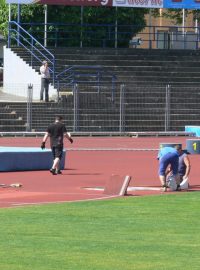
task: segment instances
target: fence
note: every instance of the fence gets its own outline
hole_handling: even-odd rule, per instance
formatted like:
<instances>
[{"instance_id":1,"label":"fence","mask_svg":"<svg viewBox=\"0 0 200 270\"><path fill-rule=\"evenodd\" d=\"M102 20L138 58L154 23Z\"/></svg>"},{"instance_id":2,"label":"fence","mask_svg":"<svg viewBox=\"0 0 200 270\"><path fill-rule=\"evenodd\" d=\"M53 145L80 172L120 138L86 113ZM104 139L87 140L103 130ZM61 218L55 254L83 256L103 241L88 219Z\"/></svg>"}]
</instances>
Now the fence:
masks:
<instances>
[{"instance_id":1,"label":"fence","mask_svg":"<svg viewBox=\"0 0 200 270\"><path fill-rule=\"evenodd\" d=\"M109 133L140 132L183 132L186 125L200 125L200 87L180 87L172 85L150 87L152 86L122 85L117 84L113 101L112 96L112 91L106 85L102 85L100 93L97 89L85 86L84 90L75 85L73 91L68 93L67 97L59 102L54 101L49 103L31 102L30 96L27 101L15 102L5 101L0 103L1 115L1 131L25 131L30 130L39 132L44 131L49 124L54 121L55 115L60 114L64 116L66 126L69 131L79 133L90 132L88 133L105 132Z\"/></svg>"},{"instance_id":2,"label":"fence","mask_svg":"<svg viewBox=\"0 0 200 270\"><path fill-rule=\"evenodd\" d=\"M37 38L40 43L48 47L100 47L121 48L134 47L154 49L193 49L195 50L199 48L199 43L200 39L199 32L199 27L165 26L139 25L123 25L107 24L72 24L48 23L45 25L47 29L44 36L44 24L32 23L21 23L21 26L27 30L32 35Z\"/></svg>"}]
</instances>

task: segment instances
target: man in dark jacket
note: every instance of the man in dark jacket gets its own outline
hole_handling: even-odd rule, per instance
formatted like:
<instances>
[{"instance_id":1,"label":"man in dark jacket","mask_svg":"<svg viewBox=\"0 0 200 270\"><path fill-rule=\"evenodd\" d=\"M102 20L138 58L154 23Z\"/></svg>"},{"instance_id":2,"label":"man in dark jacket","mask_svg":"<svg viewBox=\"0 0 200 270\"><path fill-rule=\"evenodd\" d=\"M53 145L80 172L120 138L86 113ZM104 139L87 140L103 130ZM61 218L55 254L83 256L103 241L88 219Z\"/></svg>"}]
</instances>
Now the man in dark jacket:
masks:
<instances>
[{"instance_id":1,"label":"man in dark jacket","mask_svg":"<svg viewBox=\"0 0 200 270\"><path fill-rule=\"evenodd\" d=\"M71 143L73 143L73 139L71 137L70 133L68 133L65 126L62 121L64 121L63 120L62 116L57 116L54 123L48 126L47 130L43 138L43 140L41 146L42 149L45 149L45 144L49 136L50 138L50 144L54 160L53 159L53 164L51 170L50 168L50 172L54 175L59 174L61 174L60 167L60 161L62 157L63 153L63 140L65 136Z\"/></svg>"}]
</instances>

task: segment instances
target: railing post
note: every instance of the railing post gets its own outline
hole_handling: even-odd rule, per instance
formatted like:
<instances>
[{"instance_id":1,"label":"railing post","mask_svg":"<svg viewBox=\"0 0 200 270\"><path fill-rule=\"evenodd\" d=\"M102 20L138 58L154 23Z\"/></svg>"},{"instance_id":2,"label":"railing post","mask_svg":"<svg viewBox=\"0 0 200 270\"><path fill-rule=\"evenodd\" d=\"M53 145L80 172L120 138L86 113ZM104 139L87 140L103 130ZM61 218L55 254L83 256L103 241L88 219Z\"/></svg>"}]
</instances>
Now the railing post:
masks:
<instances>
[{"instance_id":1,"label":"railing post","mask_svg":"<svg viewBox=\"0 0 200 270\"><path fill-rule=\"evenodd\" d=\"M111 96L112 103L114 101L116 88L116 76L114 75L112 75L112 95L111 93L112 97Z\"/></svg>"},{"instance_id":2,"label":"railing post","mask_svg":"<svg viewBox=\"0 0 200 270\"><path fill-rule=\"evenodd\" d=\"M32 105L33 89L33 85L31 84L28 85L27 94L27 118L26 131L31 131L32 129Z\"/></svg>"},{"instance_id":3,"label":"railing post","mask_svg":"<svg viewBox=\"0 0 200 270\"><path fill-rule=\"evenodd\" d=\"M124 85L120 85L120 115L119 128L119 132L123 132L125 127L124 118L125 116L124 111L124 107L125 101L124 103L125 99L124 101L125 91L125 85L123 84Z\"/></svg>"},{"instance_id":4,"label":"railing post","mask_svg":"<svg viewBox=\"0 0 200 270\"><path fill-rule=\"evenodd\" d=\"M11 22L9 22L8 35L8 48L12 47L11 46L10 42L11 38L10 39L11 31Z\"/></svg>"},{"instance_id":5,"label":"railing post","mask_svg":"<svg viewBox=\"0 0 200 270\"><path fill-rule=\"evenodd\" d=\"M166 93L165 108L165 132L169 131L170 129L170 101L171 103L170 98L171 87L168 83L168 85L166 85Z\"/></svg>"},{"instance_id":6,"label":"railing post","mask_svg":"<svg viewBox=\"0 0 200 270\"><path fill-rule=\"evenodd\" d=\"M33 56L34 52L33 51L33 38L31 41L31 66L33 66Z\"/></svg>"},{"instance_id":7,"label":"railing post","mask_svg":"<svg viewBox=\"0 0 200 270\"><path fill-rule=\"evenodd\" d=\"M52 67L53 73L53 85L55 85L55 57L53 57L53 69Z\"/></svg>"},{"instance_id":8,"label":"railing post","mask_svg":"<svg viewBox=\"0 0 200 270\"><path fill-rule=\"evenodd\" d=\"M98 71L97 76L97 83L98 93L100 93L100 71Z\"/></svg>"},{"instance_id":9,"label":"railing post","mask_svg":"<svg viewBox=\"0 0 200 270\"><path fill-rule=\"evenodd\" d=\"M78 86L79 85L75 84L73 86L74 103L74 117L73 130L74 132L78 131L78 127L79 113L79 93Z\"/></svg>"},{"instance_id":10,"label":"railing post","mask_svg":"<svg viewBox=\"0 0 200 270\"><path fill-rule=\"evenodd\" d=\"M60 82L58 79L57 84L57 102L61 101L60 100Z\"/></svg>"}]
</instances>

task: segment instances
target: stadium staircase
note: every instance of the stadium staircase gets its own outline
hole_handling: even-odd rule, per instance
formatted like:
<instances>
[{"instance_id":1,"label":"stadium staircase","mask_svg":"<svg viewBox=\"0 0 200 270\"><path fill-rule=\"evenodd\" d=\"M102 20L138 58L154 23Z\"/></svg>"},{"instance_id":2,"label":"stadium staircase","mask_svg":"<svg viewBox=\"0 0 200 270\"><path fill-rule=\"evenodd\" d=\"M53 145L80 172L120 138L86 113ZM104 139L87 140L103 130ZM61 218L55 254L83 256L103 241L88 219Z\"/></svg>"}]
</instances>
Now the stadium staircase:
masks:
<instances>
[{"instance_id":1,"label":"stadium staircase","mask_svg":"<svg viewBox=\"0 0 200 270\"><path fill-rule=\"evenodd\" d=\"M112 72L117 76L118 82L123 84L132 83L146 85L150 83L154 85L167 84L175 84L184 86L189 85L195 85L200 83L200 71L199 67L200 63L200 52L193 50L164 50L126 49L121 49L81 48L49 48L50 52L54 54L56 67L55 68L56 75L62 71L67 67L77 65L84 66L92 66L96 65L104 67L105 70ZM13 47L12 50L20 57L39 72L40 63L34 59L32 63L29 53L20 47Z\"/></svg>"},{"instance_id":2,"label":"stadium staircase","mask_svg":"<svg viewBox=\"0 0 200 270\"><path fill-rule=\"evenodd\" d=\"M134 49L124 49L76 48L50 48L50 51L55 55L56 63L56 74L60 73L64 69L69 66L78 65L96 65L103 66L106 71L114 73L117 77L117 88L115 100L111 102L110 95L111 89L104 88L100 93L90 90L86 84L80 88L78 120L78 127L79 131L119 131L119 91L120 85L124 84L126 89L124 110L125 114L124 123L124 131L164 131L165 105L166 86L171 84L172 88L171 94L170 121L170 130L184 130L184 125L198 125L200 117L199 113L200 99L199 95L200 73L200 52L188 50L156 50ZM46 104L40 103L33 103L32 108L32 129L36 131L44 131L49 123L54 120L55 114L61 114L65 117L67 127L73 132L73 97L70 93L72 89L63 89L64 92L69 91L69 95L59 103L54 102ZM3 130L24 130L26 123L26 104L8 103L1 104L1 107L9 106L10 112L15 111L16 115L11 116L15 118L14 122L19 120L18 125L10 127L2 123ZM26 62L31 65L31 58L22 48L12 48L13 51ZM39 72L40 63L36 61L32 61L32 66ZM188 87L189 87L190 95L188 95Z\"/></svg>"}]
</instances>

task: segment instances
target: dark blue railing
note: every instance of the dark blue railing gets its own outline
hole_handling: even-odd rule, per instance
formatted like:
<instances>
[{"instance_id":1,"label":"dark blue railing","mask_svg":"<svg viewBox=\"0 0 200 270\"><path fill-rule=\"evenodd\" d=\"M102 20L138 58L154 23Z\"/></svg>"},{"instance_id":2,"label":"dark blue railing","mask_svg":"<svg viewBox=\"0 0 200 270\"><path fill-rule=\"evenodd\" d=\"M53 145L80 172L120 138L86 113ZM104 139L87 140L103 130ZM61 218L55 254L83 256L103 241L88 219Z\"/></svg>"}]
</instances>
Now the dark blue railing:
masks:
<instances>
[{"instance_id":1,"label":"dark blue railing","mask_svg":"<svg viewBox=\"0 0 200 270\"><path fill-rule=\"evenodd\" d=\"M71 87L73 90L75 84L92 84L96 86L97 86L98 92L99 94L100 92L101 86L105 78L111 78L112 92L112 102L114 99L116 87L116 82L117 78L116 75L110 72L106 71L104 67L100 66L74 65L75 66L70 66L58 74L56 76L57 85L58 93L58 95L61 88L62 87ZM91 80L87 80L90 79L93 78L92 82Z\"/></svg>"},{"instance_id":2,"label":"dark blue railing","mask_svg":"<svg viewBox=\"0 0 200 270\"><path fill-rule=\"evenodd\" d=\"M10 21L9 23L8 44L9 49L13 44L10 44L14 41L17 46L21 46L22 47L31 54L31 66L34 59L38 60L41 64L44 59L48 61L49 65L50 72L52 73L53 84L55 84L55 59L54 55L37 40L23 28L17 23L14 21Z\"/></svg>"},{"instance_id":3,"label":"dark blue railing","mask_svg":"<svg viewBox=\"0 0 200 270\"><path fill-rule=\"evenodd\" d=\"M132 39L140 38L141 43L132 45L135 47L150 49L199 49L200 33L200 28L191 26L183 27L179 26L161 25L136 25L130 24L122 25L118 23L113 24L89 24L85 23L79 24L53 23L48 23L44 25L44 23L29 23L21 23L21 25L34 36L43 44L47 42L47 46L56 47L95 47L126 48L131 46ZM46 25L46 34L47 38L45 41L44 29Z\"/></svg>"}]
</instances>

